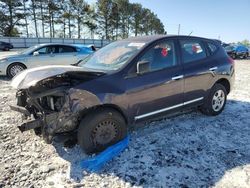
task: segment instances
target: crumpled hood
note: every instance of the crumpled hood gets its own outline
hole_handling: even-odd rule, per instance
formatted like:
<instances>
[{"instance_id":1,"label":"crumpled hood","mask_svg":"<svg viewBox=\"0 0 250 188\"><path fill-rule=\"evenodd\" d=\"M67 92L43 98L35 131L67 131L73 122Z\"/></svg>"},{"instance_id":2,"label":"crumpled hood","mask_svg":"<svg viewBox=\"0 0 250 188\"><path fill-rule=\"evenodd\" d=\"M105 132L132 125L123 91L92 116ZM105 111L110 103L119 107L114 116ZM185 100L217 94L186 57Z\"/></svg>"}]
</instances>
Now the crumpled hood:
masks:
<instances>
[{"instance_id":1,"label":"crumpled hood","mask_svg":"<svg viewBox=\"0 0 250 188\"><path fill-rule=\"evenodd\" d=\"M51 66L46 66L29 69L23 71L12 79L11 86L16 89L26 89L32 86L36 85L36 83L42 80L47 78L65 73L69 71L82 71L86 72L87 70L81 67L73 66L65 66L49 65Z\"/></svg>"}]
</instances>

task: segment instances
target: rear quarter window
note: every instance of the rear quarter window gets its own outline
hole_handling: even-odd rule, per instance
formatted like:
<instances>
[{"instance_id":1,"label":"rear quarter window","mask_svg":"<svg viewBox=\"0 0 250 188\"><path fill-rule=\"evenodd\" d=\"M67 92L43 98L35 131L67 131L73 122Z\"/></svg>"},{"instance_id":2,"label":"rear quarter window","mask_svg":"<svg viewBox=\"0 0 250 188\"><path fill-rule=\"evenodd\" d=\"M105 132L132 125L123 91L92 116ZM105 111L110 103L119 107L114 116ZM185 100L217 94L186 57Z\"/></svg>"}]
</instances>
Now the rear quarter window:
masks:
<instances>
[{"instance_id":1,"label":"rear quarter window","mask_svg":"<svg viewBox=\"0 0 250 188\"><path fill-rule=\"evenodd\" d=\"M213 54L217 51L218 47L214 44L209 42L207 44L209 49L211 53L212 54Z\"/></svg>"}]
</instances>

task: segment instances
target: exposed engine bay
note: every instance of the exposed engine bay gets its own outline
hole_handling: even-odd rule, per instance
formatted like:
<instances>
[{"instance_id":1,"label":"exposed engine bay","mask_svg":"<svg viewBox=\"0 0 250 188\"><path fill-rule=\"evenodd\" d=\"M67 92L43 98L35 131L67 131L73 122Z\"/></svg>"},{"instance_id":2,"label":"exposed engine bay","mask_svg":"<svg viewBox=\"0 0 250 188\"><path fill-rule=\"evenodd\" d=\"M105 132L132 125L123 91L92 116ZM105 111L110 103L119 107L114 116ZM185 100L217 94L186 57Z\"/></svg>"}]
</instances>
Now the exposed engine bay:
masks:
<instances>
[{"instance_id":1,"label":"exposed engine bay","mask_svg":"<svg viewBox=\"0 0 250 188\"><path fill-rule=\"evenodd\" d=\"M94 98L94 102L98 100L94 97L88 92L83 90L74 89L74 85L75 86L93 79L103 75L103 73L89 72L68 72L41 80L34 85L24 89L18 89L16 94L17 100L17 106L10 106L12 110L14 110L22 113L24 118L24 123L18 127L22 132L27 130L34 129L37 134L41 134L48 143L50 143L54 134L58 133L71 131L77 128L78 124L80 120L80 116L81 112L87 108L83 103L82 99Z\"/></svg>"}]
</instances>

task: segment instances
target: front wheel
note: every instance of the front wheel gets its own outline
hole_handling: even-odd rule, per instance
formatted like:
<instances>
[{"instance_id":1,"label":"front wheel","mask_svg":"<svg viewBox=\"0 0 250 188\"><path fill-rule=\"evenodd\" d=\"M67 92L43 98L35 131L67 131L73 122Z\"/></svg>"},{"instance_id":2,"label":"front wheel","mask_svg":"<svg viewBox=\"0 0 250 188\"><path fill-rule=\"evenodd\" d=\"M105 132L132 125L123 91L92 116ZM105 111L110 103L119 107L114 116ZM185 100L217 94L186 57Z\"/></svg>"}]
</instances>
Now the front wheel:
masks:
<instances>
[{"instance_id":1,"label":"front wheel","mask_svg":"<svg viewBox=\"0 0 250 188\"><path fill-rule=\"evenodd\" d=\"M225 106L227 98L227 92L224 86L220 84L215 84L211 89L210 93L205 102L201 108L201 112L207 115L214 116L220 114L223 110Z\"/></svg>"},{"instance_id":2,"label":"front wheel","mask_svg":"<svg viewBox=\"0 0 250 188\"><path fill-rule=\"evenodd\" d=\"M7 72L7 77L8 75L11 79L12 78L16 75L22 71L26 68L25 66L19 63L15 63L13 64L12 64L8 67Z\"/></svg>"},{"instance_id":3,"label":"front wheel","mask_svg":"<svg viewBox=\"0 0 250 188\"><path fill-rule=\"evenodd\" d=\"M110 109L97 109L95 111L83 118L79 126L77 138L78 138L78 142L81 147L86 153L90 153L99 152L116 143L126 137L127 133L127 128L126 123L122 115L118 112L114 110Z\"/></svg>"}]
</instances>

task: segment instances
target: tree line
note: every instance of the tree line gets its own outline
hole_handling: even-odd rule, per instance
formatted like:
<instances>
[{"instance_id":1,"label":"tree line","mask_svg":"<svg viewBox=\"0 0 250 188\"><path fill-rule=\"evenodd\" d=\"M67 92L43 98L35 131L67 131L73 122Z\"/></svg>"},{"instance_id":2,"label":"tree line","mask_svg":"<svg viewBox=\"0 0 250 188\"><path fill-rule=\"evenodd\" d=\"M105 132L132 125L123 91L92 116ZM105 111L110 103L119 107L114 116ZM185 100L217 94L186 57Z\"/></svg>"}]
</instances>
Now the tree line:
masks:
<instances>
[{"instance_id":1,"label":"tree line","mask_svg":"<svg viewBox=\"0 0 250 188\"><path fill-rule=\"evenodd\" d=\"M140 3L130 3L129 0L99 0L94 4L90 4L83 0L0 0L0 36L16 36L39 37L49 37L78 38L85 38L98 36L100 38L114 40L121 38L126 38L129 36L157 34L164 34L165 32L164 26L160 19L150 9L144 8Z\"/></svg>"}]
</instances>

